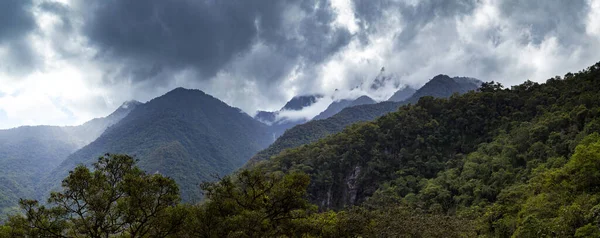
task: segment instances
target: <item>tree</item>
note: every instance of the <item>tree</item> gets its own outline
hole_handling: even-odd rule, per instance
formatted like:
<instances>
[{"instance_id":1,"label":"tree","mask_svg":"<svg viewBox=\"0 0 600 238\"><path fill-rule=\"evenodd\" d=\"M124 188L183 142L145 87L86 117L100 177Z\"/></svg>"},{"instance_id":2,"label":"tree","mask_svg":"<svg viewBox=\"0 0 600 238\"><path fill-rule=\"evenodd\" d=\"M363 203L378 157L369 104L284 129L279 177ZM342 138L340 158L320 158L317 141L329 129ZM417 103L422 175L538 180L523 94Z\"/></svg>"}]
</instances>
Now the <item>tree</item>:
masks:
<instances>
[{"instance_id":1,"label":"tree","mask_svg":"<svg viewBox=\"0 0 600 238\"><path fill-rule=\"evenodd\" d=\"M128 237L164 237L175 233L182 224L185 216L176 206L179 201L178 188L174 180L158 174L149 175L137 167L133 158L126 155L113 155L107 154L98 159L93 165L93 171L82 165L75 168L62 182L63 192L52 192L48 201L48 206L41 205L35 200L21 200L20 205L24 212L24 216L12 216L8 223L11 236L19 236L76 237L80 236L95 237L107 237L117 235L122 235Z\"/></svg>"},{"instance_id":2,"label":"tree","mask_svg":"<svg viewBox=\"0 0 600 238\"><path fill-rule=\"evenodd\" d=\"M259 169L241 171L233 176L224 177L219 182L205 183L200 186L205 192L205 202L192 208L192 214L186 230L196 237L269 237L292 236L299 232L299 228L309 212L314 210L315 206L310 204L306 198L306 189L309 183L308 175L297 173L292 173L284 175L280 173L267 173Z\"/></svg>"}]
</instances>

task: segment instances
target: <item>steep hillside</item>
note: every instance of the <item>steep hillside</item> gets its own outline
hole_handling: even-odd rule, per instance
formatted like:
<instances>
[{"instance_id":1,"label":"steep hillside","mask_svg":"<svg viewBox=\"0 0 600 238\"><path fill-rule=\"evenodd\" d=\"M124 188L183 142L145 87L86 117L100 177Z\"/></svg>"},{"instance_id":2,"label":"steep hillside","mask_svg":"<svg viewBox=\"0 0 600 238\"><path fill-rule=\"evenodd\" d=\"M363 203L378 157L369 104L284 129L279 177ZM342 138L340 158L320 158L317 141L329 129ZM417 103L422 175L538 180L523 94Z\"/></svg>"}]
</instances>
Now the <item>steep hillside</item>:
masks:
<instances>
[{"instance_id":1,"label":"steep hillside","mask_svg":"<svg viewBox=\"0 0 600 238\"><path fill-rule=\"evenodd\" d=\"M368 216L369 211L385 214L394 207L417 212L404 220L420 219L422 214L451 216L453 220L468 220L476 234L486 237L597 237L600 233L598 222L598 204L600 198L600 109L600 62L584 71L550 79L544 84L528 82L506 89L496 83L484 83L478 92L470 92L460 96L453 96L448 99L422 98L415 105L407 105L374 121L355 124L338 133L317 142L285 151L255 166L273 172L304 172L312 178L308 189L309 199L323 209L343 209L359 204L368 211L349 210L357 216ZM386 221L398 219L387 215Z\"/></svg>"},{"instance_id":2,"label":"steep hillside","mask_svg":"<svg viewBox=\"0 0 600 238\"><path fill-rule=\"evenodd\" d=\"M180 186L183 200L190 201L199 198L197 186L200 182L213 179L212 175L222 175L230 173L244 164L247 159L259 150L267 146L270 141L267 131L267 127L236 108L231 107L215 98L200 91L179 88L139 106L121 121L109 129L93 142L72 154L52 172L41 189L40 195L45 195L49 188L55 188L68 172L78 164L89 164L105 153L124 153L135 155L141 167L150 173L159 173L174 178Z\"/></svg>"},{"instance_id":3,"label":"steep hillside","mask_svg":"<svg viewBox=\"0 0 600 238\"><path fill-rule=\"evenodd\" d=\"M64 127L54 126L26 126L4 130L0 130L0 214L7 212L12 207L16 206L19 198L33 195L35 187L39 180L47 174L60 163L70 154L97 138L105 129L122 119L134 108L140 103L133 101L125 103L114 112L106 117L93 119L79 126L68 126Z\"/></svg>"},{"instance_id":4,"label":"steep hillside","mask_svg":"<svg viewBox=\"0 0 600 238\"><path fill-rule=\"evenodd\" d=\"M410 103L416 103L422 96L431 96L443 98L448 97L455 93L464 93L476 89L481 85L481 81L472 79L460 78L451 78L445 75L438 75L432 79L406 100L402 102L384 102L368 105L362 105L346 108L337 114L324 120L314 120L301 125L296 126L288 130L272 144L266 149L260 152L250 159L249 164L270 158L270 157L279 153L285 149L296 147L316 141L328 135L342 131L345 127L357 122L374 120L378 117L397 110L402 105Z\"/></svg>"},{"instance_id":5,"label":"steep hillside","mask_svg":"<svg viewBox=\"0 0 600 238\"><path fill-rule=\"evenodd\" d=\"M338 113L345 108L354 106L370 104L374 104L378 102L375 101L367 96L361 96L361 97L351 100L347 99L336 101L330 104L326 110L322 112L318 115L313 118L312 120L319 120L328 118Z\"/></svg>"}]
</instances>

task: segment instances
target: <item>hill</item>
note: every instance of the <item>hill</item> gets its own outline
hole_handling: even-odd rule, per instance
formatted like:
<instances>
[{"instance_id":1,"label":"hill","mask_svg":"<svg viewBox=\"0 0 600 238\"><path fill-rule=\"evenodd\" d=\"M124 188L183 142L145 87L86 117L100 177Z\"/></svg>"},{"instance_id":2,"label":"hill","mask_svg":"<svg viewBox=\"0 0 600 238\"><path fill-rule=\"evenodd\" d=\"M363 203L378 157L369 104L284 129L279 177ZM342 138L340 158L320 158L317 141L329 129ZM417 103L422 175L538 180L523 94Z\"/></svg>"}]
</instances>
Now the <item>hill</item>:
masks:
<instances>
[{"instance_id":1,"label":"hill","mask_svg":"<svg viewBox=\"0 0 600 238\"><path fill-rule=\"evenodd\" d=\"M116 111L106 117L93 119L81 125L61 127L57 126L25 126L0 131L0 214L4 214L17 205L19 198L33 196L36 184L38 184L40 179L61 163L67 156L95 139L107 128L123 118L140 103L135 101L123 103Z\"/></svg>"},{"instance_id":2,"label":"hill","mask_svg":"<svg viewBox=\"0 0 600 238\"><path fill-rule=\"evenodd\" d=\"M342 111L329 118L322 120L314 120L294 127L288 130L266 149L261 151L249 160L249 165L259 161L267 159L277 154L286 149L296 147L316 141L328 135L342 131L346 127L354 123L373 120L390 112L396 111L400 106L410 103L416 103L421 97L428 96L441 97L439 98L449 97L455 93L464 93L476 89L481 85L481 81L467 78L451 78L445 75L438 75L432 79L418 90L410 97L406 100L402 102L382 102L375 104L354 106L343 109Z\"/></svg>"},{"instance_id":3,"label":"hill","mask_svg":"<svg viewBox=\"0 0 600 238\"><path fill-rule=\"evenodd\" d=\"M178 204L178 193L173 181L158 174L149 175L135 168L131 156L111 155L99 159L94 172L82 167L68 177L64 185L66 192L53 197L54 209L49 210L32 200L23 201L24 215L13 216L5 226L0 226L0 236L54 236L58 235L117 236L133 234L144 234L180 237L198 236L217 237L239 236L258 237L584 237L600 237L599 212L600 190L600 116L600 62L578 73L549 79L543 84L528 81L509 89L496 82L483 83L479 90L445 98L423 97L375 120L353 124L342 131L312 143L284 151L270 159L216 181L201 184L208 200L194 204ZM116 173L128 176L101 176ZM116 220L124 222L114 226ZM101 229L107 226L115 229Z\"/></svg>"},{"instance_id":4,"label":"hill","mask_svg":"<svg viewBox=\"0 0 600 238\"><path fill-rule=\"evenodd\" d=\"M600 199L600 102L600 62L578 73L552 78L542 85L529 81L508 89L497 83L484 83L479 91L443 99L423 97L415 104L403 106L399 110L369 122L357 123L336 134L310 144L287 150L254 167L278 173L307 173L312 180L307 190L310 201L322 209L346 210L337 214L350 214L372 220L355 224L368 229L372 226L363 224L388 224L388 230L380 232L403 232L410 227L392 225L436 215L448 216L450 220L463 220L477 234L486 237L597 237L600 233L598 222L598 203ZM389 216L397 206L405 215ZM349 208L357 204L366 210ZM382 218L372 218L378 214L388 214ZM426 226L424 221L412 226Z\"/></svg>"},{"instance_id":5,"label":"hill","mask_svg":"<svg viewBox=\"0 0 600 238\"><path fill-rule=\"evenodd\" d=\"M270 139L267 133L267 127L236 108L231 107L219 100L198 90L178 88L137 107L129 115L107 130L96 140L72 154L48 175L47 182L39 189L44 196L49 189L57 187L63 177L78 164L90 164L105 153L125 153L133 155L138 159L140 167L150 173L159 173L173 178L180 186L183 199L189 201L199 198L197 186L202 182L214 179L214 175L220 176L230 173L244 164L249 157L269 144Z\"/></svg>"}]
</instances>

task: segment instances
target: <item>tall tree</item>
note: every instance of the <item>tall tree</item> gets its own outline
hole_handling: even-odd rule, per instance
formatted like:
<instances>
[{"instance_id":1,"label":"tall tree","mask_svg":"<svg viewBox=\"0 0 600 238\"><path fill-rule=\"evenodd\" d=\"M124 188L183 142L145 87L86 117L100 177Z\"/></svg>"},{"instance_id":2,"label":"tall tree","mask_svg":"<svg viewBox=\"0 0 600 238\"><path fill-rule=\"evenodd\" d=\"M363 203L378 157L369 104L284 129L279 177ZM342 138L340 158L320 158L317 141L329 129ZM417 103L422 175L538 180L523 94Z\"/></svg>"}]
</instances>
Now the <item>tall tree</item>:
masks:
<instances>
[{"instance_id":1,"label":"tall tree","mask_svg":"<svg viewBox=\"0 0 600 238\"><path fill-rule=\"evenodd\" d=\"M108 237L116 235L123 235L129 237L164 237L176 232L178 228L183 222L184 214L176 206L179 201L178 188L174 180L158 174L147 174L136 166L133 158L126 155L113 155L107 154L98 159L93 165L93 171L82 165L76 167L62 183L63 191L51 193L47 206L41 205L36 200L21 200L20 205L25 212L25 216L13 216L8 223L10 229L9 233L13 236L76 237L84 236L91 237Z\"/></svg>"}]
</instances>

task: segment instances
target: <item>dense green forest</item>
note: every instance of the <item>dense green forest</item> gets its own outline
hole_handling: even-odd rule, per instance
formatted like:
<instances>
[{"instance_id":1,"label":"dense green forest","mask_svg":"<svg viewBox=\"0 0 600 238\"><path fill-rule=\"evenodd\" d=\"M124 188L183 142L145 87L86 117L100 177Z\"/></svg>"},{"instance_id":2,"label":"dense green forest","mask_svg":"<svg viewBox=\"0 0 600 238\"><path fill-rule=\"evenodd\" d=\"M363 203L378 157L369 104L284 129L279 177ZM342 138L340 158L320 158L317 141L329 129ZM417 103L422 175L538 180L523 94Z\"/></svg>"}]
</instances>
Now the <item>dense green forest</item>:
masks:
<instances>
[{"instance_id":1,"label":"dense green forest","mask_svg":"<svg viewBox=\"0 0 600 238\"><path fill-rule=\"evenodd\" d=\"M544 84L529 82L508 88L493 82L483 84L479 91L443 99L426 97L370 122L358 123L316 142L284 151L247 169L201 185L206 200L196 204L180 204L176 182L159 174L146 174L136 167L133 158L123 155L105 155L98 160L93 171L80 165L63 180L63 192L51 194L48 205L41 206L36 200L21 200L23 215L12 216L0 230L0 236L12 237L27 236L71 237L82 236L167 237L600 237L600 93L600 63L580 72L550 79Z\"/></svg>"},{"instance_id":2,"label":"dense green forest","mask_svg":"<svg viewBox=\"0 0 600 238\"><path fill-rule=\"evenodd\" d=\"M177 185L173 179L157 174L148 174L135 165L135 159L126 155L106 155L99 158L93 165L93 170L82 165L75 168L62 182L63 190L51 194L45 206L34 200L20 200L23 214L12 215L0 229L0 237L334 237L407 235L422 234L429 236L457 236L463 234L473 234L465 221L446 216L418 214L402 209L392 209L384 211L371 211L359 208L337 212L321 212L306 199L306 189L310 182L309 177L302 173L266 173L259 169L247 170L223 178L218 182L207 182L199 185L207 198L199 204L181 204Z\"/></svg>"},{"instance_id":3,"label":"dense green forest","mask_svg":"<svg viewBox=\"0 0 600 238\"><path fill-rule=\"evenodd\" d=\"M322 210L345 210L357 205L371 211L384 210L398 206L424 214L449 216L470 221L477 234L484 236L519 237L600 235L598 219L600 169L599 138L600 124L600 63L578 73L553 78L542 84L527 82L508 89L497 83L485 83L479 91L453 96L448 99L422 98L418 103L401 107L399 111L386 115L372 122L359 123L315 143L288 150L257 166L268 170L289 173L307 173L312 180L308 188L308 199Z\"/></svg>"}]
</instances>

